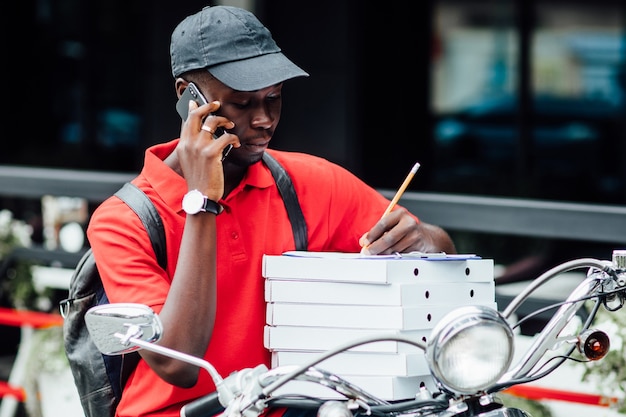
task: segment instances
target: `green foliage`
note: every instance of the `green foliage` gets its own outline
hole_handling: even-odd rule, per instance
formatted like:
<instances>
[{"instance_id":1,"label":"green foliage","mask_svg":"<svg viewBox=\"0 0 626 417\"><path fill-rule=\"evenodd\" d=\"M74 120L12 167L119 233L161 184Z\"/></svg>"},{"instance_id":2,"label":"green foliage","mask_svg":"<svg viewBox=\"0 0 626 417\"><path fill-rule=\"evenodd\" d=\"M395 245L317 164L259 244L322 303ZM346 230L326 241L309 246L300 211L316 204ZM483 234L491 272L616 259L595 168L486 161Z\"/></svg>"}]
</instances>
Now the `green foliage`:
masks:
<instances>
[{"instance_id":1,"label":"green foliage","mask_svg":"<svg viewBox=\"0 0 626 417\"><path fill-rule=\"evenodd\" d=\"M51 291L47 290L42 293L39 292L33 287L31 269L33 263L23 260L17 260L7 264L6 276L0 277L0 292L9 304L15 308L26 309L39 310L40 301L49 297ZM15 219L10 211L6 210L0 210L0 264L6 261L12 252L16 247L27 247L31 245L31 240L32 228L23 221Z\"/></svg>"},{"instance_id":2,"label":"green foliage","mask_svg":"<svg viewBox=\"0 0 626 417\"><path fill-rule=\"evenodd\" d=\"M626 414L626 403L624 399L626 391L626 346L623 341L626 341L626 315L624 311L620 310L616 312L608 312L604 308L600 308L594 322L594 327L605 331L609 336L611 343L611 348L607 355L602 359L594 362L584 362L579 365L584 367L585 369L581 380L594 384L599 392L609 398L618 396L620 400L614 407L621 413Z\"/></svg>"}]
</instances>

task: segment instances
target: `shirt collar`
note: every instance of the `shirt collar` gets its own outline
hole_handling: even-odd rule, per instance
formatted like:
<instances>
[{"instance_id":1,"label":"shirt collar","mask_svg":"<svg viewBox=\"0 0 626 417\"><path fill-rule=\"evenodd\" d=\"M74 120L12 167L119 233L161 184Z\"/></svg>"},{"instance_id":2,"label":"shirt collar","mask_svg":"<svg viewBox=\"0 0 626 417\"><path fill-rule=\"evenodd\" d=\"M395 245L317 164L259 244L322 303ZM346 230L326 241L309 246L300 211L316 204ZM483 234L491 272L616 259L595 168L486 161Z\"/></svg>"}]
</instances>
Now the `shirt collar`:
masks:
<instances>
[{"instance_id":1,"label":"shirt collar","mask_svg":"<svg viewBox=\"0 0 626 417\"><path fill-rule=\"evenodd\" d=\"M180 139L176 139L169 142L154 145L148 148L145 153L145 159L142 174L151 185L160 197L171 207L180 209L182 198L188 189L184 178L173 170L163 162L175 149ZM235 196L246 187L265 188L272 186L274 184L274 180L269 169L263 162L259 161L249 167L247 172L242 181L227 197L228 201Z\"/></svg>"}]
</instances>

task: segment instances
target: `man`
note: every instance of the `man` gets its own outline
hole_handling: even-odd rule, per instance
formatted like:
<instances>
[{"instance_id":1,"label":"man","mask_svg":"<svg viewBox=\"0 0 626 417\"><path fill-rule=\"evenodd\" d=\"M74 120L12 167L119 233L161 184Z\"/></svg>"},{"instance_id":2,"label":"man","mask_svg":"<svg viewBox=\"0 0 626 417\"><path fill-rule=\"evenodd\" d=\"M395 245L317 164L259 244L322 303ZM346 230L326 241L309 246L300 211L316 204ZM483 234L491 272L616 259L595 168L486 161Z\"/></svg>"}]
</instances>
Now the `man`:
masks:
<instances>
[{"instance_id":1,"label":"man","mask_svg":"<svg viewBox=\"0 0 626 417\"><path fill-rule=\"evenodd\" d=\"M268 151L286 169L294 185L307 225L309 251L359 252L363 248L373 255L416 250L455 252L454 244L441 228L423 223L400 206L381 219L389 201L346 170L323 159L305 154L267 150L280 118L283 81L309 75L283 55L266 28L251 13L239 8L215 5L186 18L173 32L170 53L176 92L179 98L192 81L209 102L201 106L190 100L179 139L148 148L143 169L133 181L149 195L161 215L166 229L168 270L159 268L147 235L136 215L117 198L108 199L94 212L87 233L110 301L144 303L159 313L165 332L159 344L209 360L221 375L263 363L270 366L270 353L263 347L263 328L265 321L264 282L261 273L262 254L278 254L294 249L294 238L282 198L262 157ZM215 389L208 374L194 366L143 350L142 359L126 385L116 416L177 416L184 404ZM221 127L228 132L214 139L213 134ZM224 159L223 151L232 144L233 148Z\"/></svg>"}]
</instances>

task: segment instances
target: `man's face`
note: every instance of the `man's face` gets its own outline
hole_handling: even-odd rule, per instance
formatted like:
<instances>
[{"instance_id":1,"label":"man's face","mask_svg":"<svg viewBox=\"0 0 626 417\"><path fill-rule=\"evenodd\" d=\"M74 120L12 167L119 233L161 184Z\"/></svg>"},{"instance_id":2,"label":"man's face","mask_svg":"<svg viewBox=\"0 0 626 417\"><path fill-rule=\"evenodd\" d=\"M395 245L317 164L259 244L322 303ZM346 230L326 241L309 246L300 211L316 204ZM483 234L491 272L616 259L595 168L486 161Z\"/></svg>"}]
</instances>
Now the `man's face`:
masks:
<instances>
[{"instance_id":1,"label":"man's face","mask_svg":"<svg viewBox=\"0 0 626 417\"><path fill-rule=\"evenodd\" d=\"M249 92L233 90L222 83L218 80L213 78L200 87L207 100L212 101L217 100L222 104L216 114L229 119L235 123L235 127L227 132L238 135L242 147L232 149L228 157L225 161L245 166L258 162L267 148L280 119L282 104L282 83L259 90Z\"/></svg>"}]
</instances>

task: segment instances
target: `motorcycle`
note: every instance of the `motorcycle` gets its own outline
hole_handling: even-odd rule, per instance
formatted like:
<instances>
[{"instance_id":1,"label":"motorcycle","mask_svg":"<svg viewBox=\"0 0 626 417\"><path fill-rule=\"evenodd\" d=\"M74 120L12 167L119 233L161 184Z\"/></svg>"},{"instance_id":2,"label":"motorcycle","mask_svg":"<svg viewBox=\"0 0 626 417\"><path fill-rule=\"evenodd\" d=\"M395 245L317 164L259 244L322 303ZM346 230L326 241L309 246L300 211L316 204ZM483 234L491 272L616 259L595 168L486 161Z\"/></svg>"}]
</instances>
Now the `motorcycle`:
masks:
<instances>
[{"instance_id":1,"label":"motorcycle","mask_svg":"<svg viewBox=\"0 0 626 417\"><path fill-rule=\"evenodd\" d=\"M382 417L422 416L441 417L531 417L527 411L505 405L500 394L509 388L543 378L577 355L588 361L601 360L610 349L610 338L605 332L591 327L600 308L615 312L623 307L626 296L626 250L615 250L611 261L589 258L577 259L560 264L536 278L500 312L485 306L466 305L453 310L436 323L427 342L388 335L355 340L323 353L309 363L299 366L281 366L271 369L263 365L238 371L224 378L205 360L154 344L161 337L163 329L158 316L148 306L126 303L102 305L93 308L84 316L87 326L96 346L103 354L116 355L144 349L193 364L207 371L215 382L216 391L183 406L180 413L182 417L211 416L223 412L225 417L256 417L270 407L294 407L304 409L318 409L318 417L350 417L360 415L372 415ZM341 377L316 366L330 357L362 345L382 341L393 341L410 344L423 351L437 390L416 386L414 398L391 401L380 399ZM516 317L520 306L542 285L561 274L578 269L587 269L585 277L563 301L522 317ZM555 313L534 337L531 345L514 360L516 328L524 321L540 313L555 309ZM276 391L291 381L308 381L331 389L338 394L338 398L318 398L307 396L277 395Z\"/></svg>"}]
</instances>

